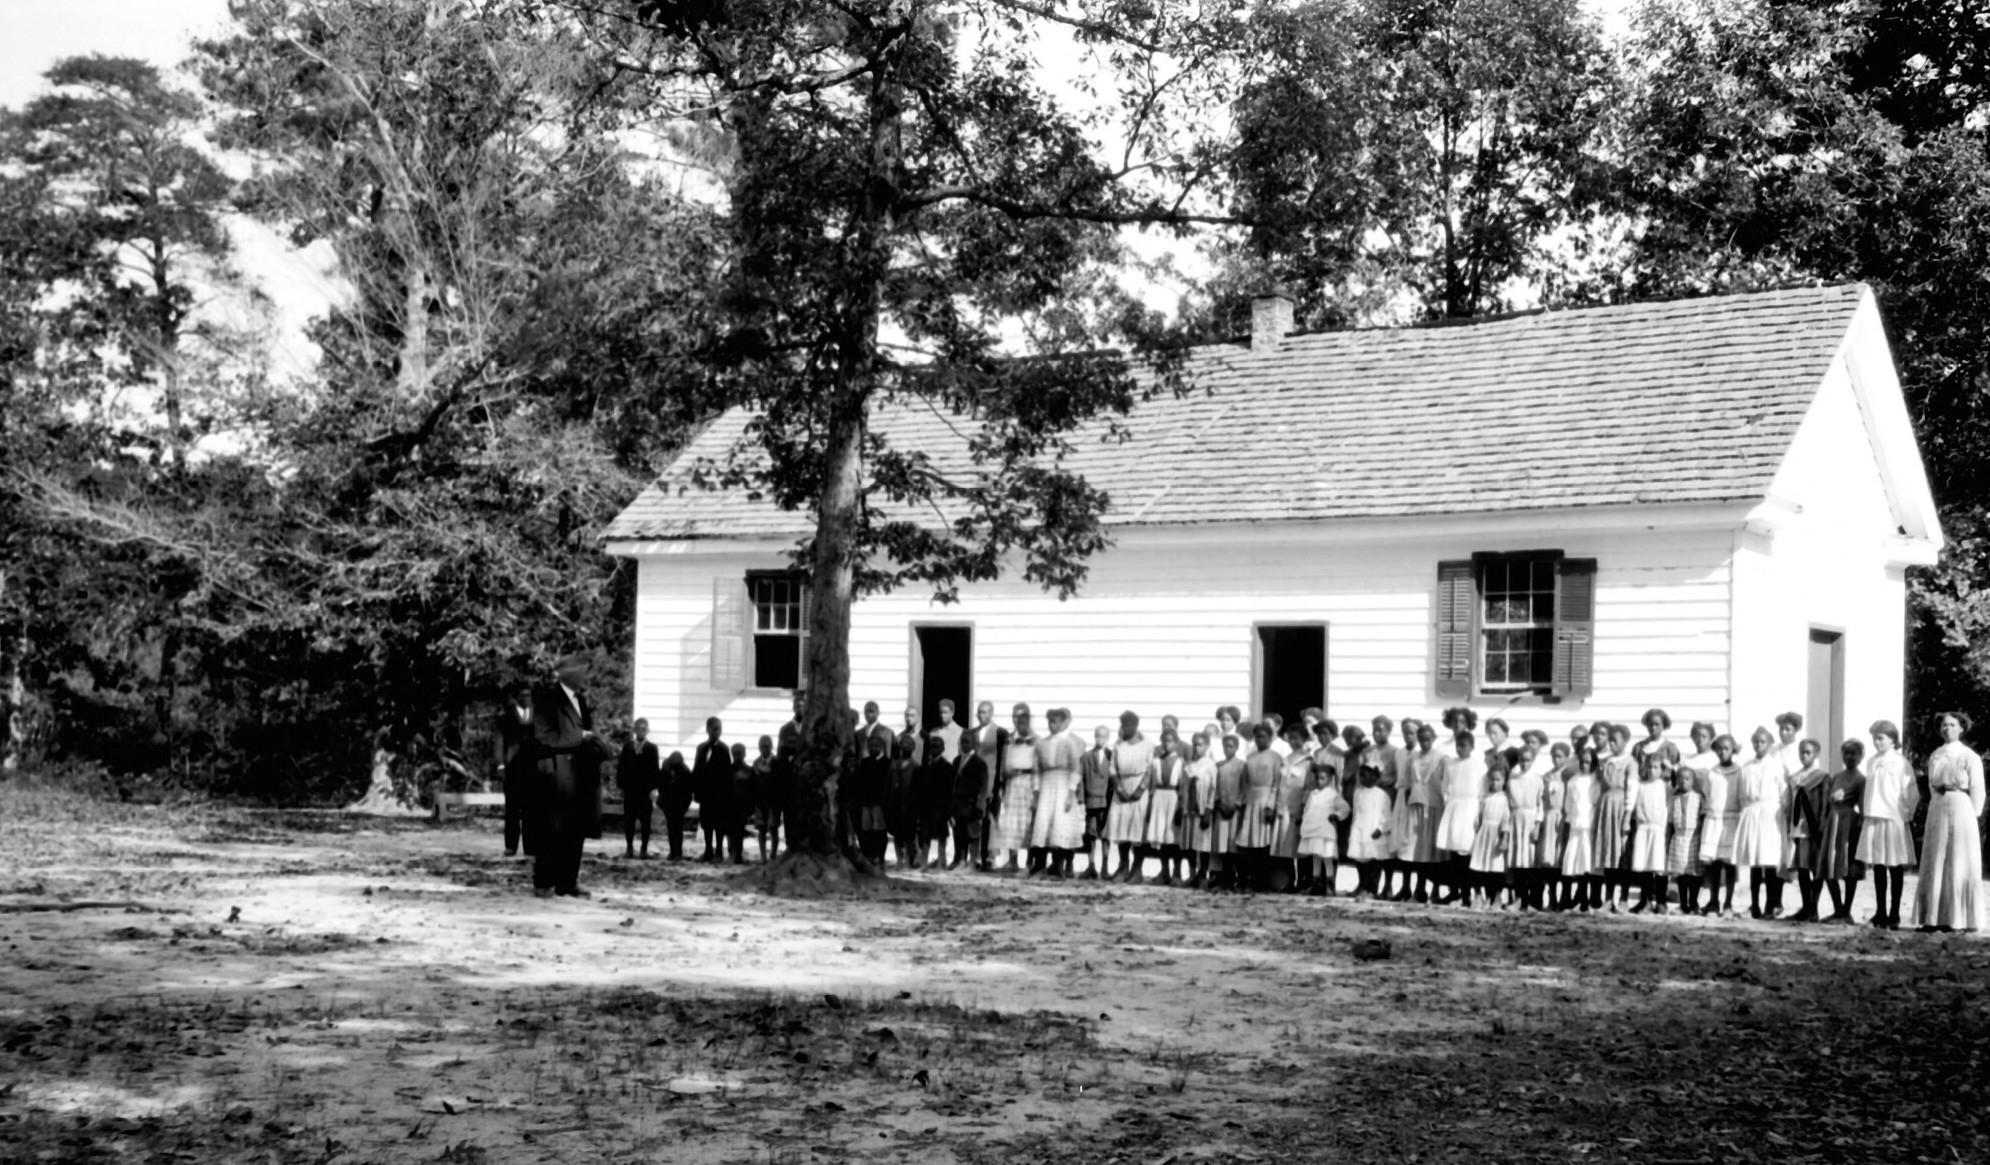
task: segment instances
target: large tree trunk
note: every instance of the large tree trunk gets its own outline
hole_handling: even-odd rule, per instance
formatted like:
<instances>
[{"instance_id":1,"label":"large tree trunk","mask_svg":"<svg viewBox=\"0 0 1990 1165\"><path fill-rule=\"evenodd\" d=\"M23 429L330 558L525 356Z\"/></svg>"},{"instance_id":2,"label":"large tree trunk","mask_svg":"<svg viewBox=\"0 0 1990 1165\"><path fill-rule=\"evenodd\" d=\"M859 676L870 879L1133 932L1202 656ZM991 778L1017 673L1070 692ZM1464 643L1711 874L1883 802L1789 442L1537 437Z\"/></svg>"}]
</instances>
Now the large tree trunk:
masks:
<instances>
[{"instance_id":1,"label":"large tree trunk","mask_svg":"<svg viewBox=\"0 0 1990 1165\"><path fill-rule=\"evenodd\" d=\"M803 740L790 826L790 852L769 868L764 881L769 888L811 888L882 876L860 853L837 792L852 734L849 719L849 630L863 517L865 481L863 452L868 406L879 380L878 339L899 165L900 101L885 61L876 72L869 96L870 180L850 243L851 277L835 338L835 392L819 496L810 583L812 601L801 728Z\"/></svg>"}]
</instances>

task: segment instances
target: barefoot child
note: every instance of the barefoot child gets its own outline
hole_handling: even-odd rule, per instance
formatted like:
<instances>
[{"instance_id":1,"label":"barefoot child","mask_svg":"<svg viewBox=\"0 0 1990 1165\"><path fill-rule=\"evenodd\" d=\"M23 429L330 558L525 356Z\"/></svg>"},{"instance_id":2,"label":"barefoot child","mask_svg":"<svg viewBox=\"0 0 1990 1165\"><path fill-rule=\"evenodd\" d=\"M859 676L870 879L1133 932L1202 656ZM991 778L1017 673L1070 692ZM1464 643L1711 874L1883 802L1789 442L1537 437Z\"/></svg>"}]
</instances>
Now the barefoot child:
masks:
<instances>
[{"instance_id":1,"label":"barefoot child","mask_svg":"<svg viewBox=\"0 0 1990 1165\"><path fill-rule=\"evenodd\" d=\"M1315 757L1310 766L1311 787L1307 792L1299 823L1298 857L1310 881L1312 897L1333 896L1337 853L1337 820L1348 815L1348 807L1340 794L1340 774L1334 760L1322 754Z\"/></svg>"},{"instance_id":2,"label":"barefoot child","mask_svg":"<svg viewBox=\"0 0 1990 1165\"><path fill-rule=\"evenodd\" d=\"M1102 724L1095 727L1093 747L1083 756L1081 778L1085 803L1085 842L1089 867L1079 880L1098 880L1105 877L1111 846L1107 833L1112 792L1113 758L1110 727Z\"/></svg>"},{"instance_id":3,"label":"barefoot child","mask_svg":"<svg viewBox=\"0 0 1990 1165\"><path fill-rule=\"evenodd\" d=\"M918 735L909 732L894 739L886 808L886 816L896 862L901 869L918 868L917 840L919 825L919 809L921 764L914 755Z\"/></svg>"}]
</instances>

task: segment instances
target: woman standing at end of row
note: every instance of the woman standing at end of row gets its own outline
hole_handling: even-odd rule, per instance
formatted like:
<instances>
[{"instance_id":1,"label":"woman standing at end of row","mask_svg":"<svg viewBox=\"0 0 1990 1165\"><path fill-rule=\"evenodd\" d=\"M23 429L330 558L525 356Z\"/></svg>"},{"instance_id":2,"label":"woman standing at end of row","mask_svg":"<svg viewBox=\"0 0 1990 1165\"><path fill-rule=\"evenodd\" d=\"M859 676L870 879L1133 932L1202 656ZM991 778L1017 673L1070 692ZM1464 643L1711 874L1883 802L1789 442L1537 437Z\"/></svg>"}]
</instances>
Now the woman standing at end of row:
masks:
<instances>
[{"instance_id":1,"label":"woman standing at end of row","mask_svg":"<svg viewBox=\"0 0 1990 1165\"><path fill-rule=\"evenodd\" d=\"M1985 777L1981 756L1960 741L1972 724L1966 713L1951 712L1939 716L1938 727L1944 742L1929 758L1928 786L1931 799L1925 823L1913 922L1916 928L1934 930L1982 930L1985 924L1982 878L1981 834L1978 819L1985 807Z\"/></svg>"}]
</instances>

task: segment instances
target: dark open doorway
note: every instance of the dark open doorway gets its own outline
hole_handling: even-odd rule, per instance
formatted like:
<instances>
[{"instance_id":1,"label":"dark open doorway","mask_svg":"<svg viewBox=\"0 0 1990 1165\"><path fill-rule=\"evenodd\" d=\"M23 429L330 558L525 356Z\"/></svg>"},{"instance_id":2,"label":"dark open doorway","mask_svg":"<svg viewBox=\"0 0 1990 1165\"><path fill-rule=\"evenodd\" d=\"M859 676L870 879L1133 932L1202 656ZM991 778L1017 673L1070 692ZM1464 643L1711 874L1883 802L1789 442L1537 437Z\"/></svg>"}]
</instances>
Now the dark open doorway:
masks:
<instances>
[{"instance_id":1,"label":"dark open doorway","mask_svg":"<svg viewBox=\"0 0 1990 1165\"><path fill-rule=\"evenodd\" d=\"M973 721L972 684L972 627L957 625L913 625L910 686L914 701L920 710L923 724L929 727L939 724L939 701L944 698L954 701L956 722L970 725Z\"/></svg>"},{"instance_id":2,"label":"dark open doorway","mask_svg":"<svg viewBox=\"0 0 1990 1165\"><path fill-rule=\"evenodd\" d=\"M1255 629L1255 706L1258 713L1278 713L1288 725L1298 719L1302 710L1311 707L1326 708L1327 698L1327 655L1328 627L1325 623L1258 625Z\"/></svg>"},{"instance_id":3,"label":"dark open doorway","mask_svg":"<svg viewBox=\"0 0 1990 1165\"><path fill-rule=\"evenodd\" d=\"M1808 658L1808 688L1803 735L1817 740L1823 748L1820 764L1835 768L1838 748L1845 738L1844 687L1844 635L1840 632L1812 627L1809 633Z\"/></svg>"}]
</instances>

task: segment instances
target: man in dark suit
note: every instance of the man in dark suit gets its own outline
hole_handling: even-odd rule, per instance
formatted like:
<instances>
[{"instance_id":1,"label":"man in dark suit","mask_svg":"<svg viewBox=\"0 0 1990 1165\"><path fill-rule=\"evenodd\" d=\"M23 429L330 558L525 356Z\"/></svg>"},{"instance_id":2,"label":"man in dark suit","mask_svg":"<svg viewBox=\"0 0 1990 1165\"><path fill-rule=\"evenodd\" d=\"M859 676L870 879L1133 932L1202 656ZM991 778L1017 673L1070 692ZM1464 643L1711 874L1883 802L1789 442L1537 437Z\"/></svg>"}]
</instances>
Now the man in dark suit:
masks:
<instances>
[{"instance_id":1,"label":"man in dark suit","mask_svg":"<svg viewBox=\"0 0 1990 1165\"><path fill-rule=\"evenodd\" d=\"M538 829L534 869L534 888L536 896L590 897L576 885L586 838L599 835L600 767L605 751L593 731L592 709L584 693L585 664L578 656L568 656L555 665L555 682L534 686L531 704L531 730L537 777L533 799Z\"/></svg>"},{"instance_id":2,"label":"man in dark suit","mask_svg":"<svg viewBox=\"0 0 1990 1165\"><path fill-rule=\"evenodd\" d=\"M653 817L652 795L658 790L661 771L660 755L657 746L648 740L649 725L646 719L636 719L630 739L625 742L618 757L616 781L623 794L623 814L625 838L625 856L648 859ZM640 831L641 851L637 853L635 840Z\"/></svg>"}]
</instances>

